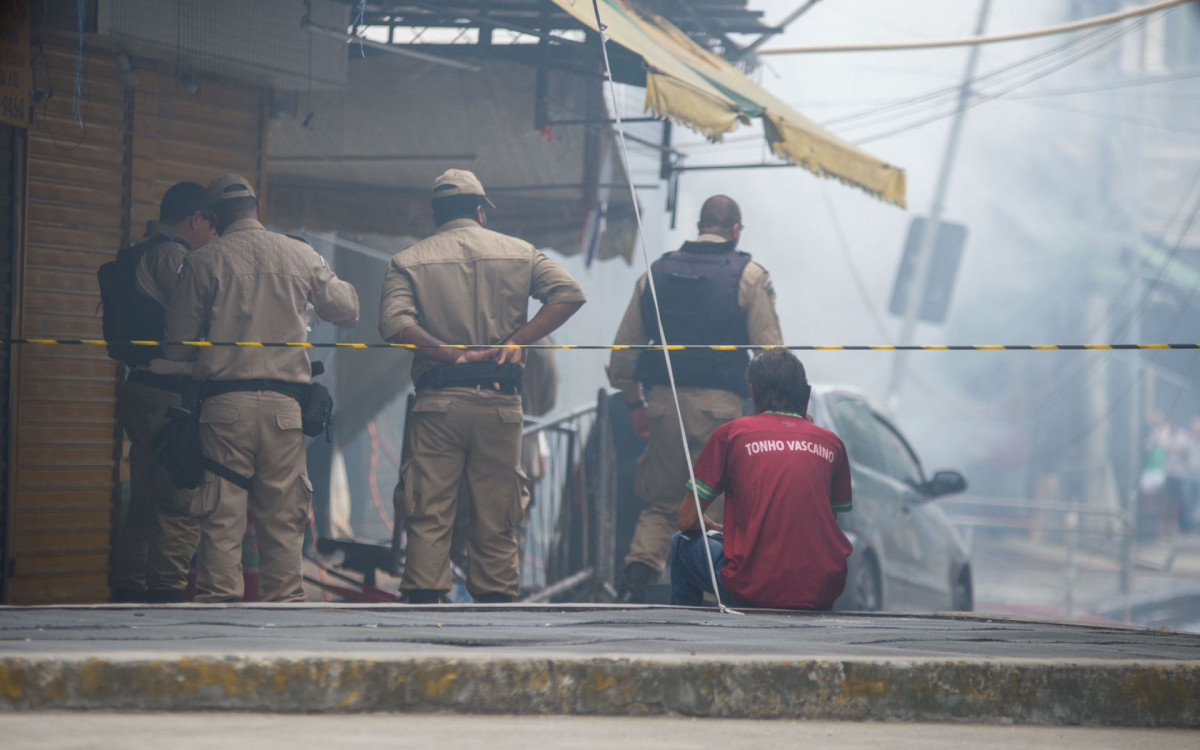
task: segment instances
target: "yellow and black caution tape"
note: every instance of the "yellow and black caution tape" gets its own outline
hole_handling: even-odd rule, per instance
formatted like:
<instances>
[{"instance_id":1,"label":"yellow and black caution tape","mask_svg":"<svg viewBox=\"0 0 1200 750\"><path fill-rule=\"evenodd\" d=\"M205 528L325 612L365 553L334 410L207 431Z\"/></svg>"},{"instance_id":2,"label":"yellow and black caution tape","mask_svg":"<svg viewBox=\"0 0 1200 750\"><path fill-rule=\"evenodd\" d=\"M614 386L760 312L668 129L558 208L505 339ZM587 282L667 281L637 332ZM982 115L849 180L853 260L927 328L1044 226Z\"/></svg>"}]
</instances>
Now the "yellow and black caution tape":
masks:
<instances>
[{"instance_id":1,"label":"yellow and black caution tape","mask_svg":"<svg viewBox=\"0 0 1200 750\"><path fill-rule=\"evenodd\" d=\"M35 338L0 339L0 346L19 345L107 346L111 343L152 347L164 346L274 348L335 349L399 349L403 350L436 349L471 350L507 349L572 350L642 350L661 351L664 347L657 344L628 345L516 344L481 345L458 344L422 345L394 343L351 343L200 341L165 342L155 341L137 341L111 342L97 339ZM1002 345L980 344L946 345L793 345L771 346L745 345L667 345L667 351L699 350L722 351L785 349L796 351L1059 351L1200 350L1200 343L1133 343L1117 344L1101 343L1097 344L1024 344Z\"/></svg>"}]
</instances>

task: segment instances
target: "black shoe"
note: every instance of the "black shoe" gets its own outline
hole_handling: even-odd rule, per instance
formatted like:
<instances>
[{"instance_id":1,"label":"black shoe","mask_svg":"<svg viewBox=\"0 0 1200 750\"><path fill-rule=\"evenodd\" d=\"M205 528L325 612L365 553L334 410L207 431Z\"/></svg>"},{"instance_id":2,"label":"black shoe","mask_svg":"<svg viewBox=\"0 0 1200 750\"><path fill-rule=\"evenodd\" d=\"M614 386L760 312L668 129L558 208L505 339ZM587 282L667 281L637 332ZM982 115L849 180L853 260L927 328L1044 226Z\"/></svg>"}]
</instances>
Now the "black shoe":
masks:
<instances>
[{"instance_id":1,"label":"black shoe","mask_svg":"<svg viewBox=\"0 0 1200 750\"><path fill-rule=\"evenodd\" d=\"M653 578L657 577L656 570L643 563L635 562L626 566L622 575L622 581L619 587L616 602L622 604L643 604L648 602L647 588Z\"/></svg>"},{"instance_id":2,"label":"black shoe","mask_svg":"<svg viewBox=\"0 0 1200 750\"><path fill-rule=\"evenodd\" d=\"M403 594L401 600L409 604L418 605L422 605L437 604L441 603L441 594L438 590L422 589L414 589Z\"/></svg>"},{"instance_id":3,"label":"black shoe","mask_svg":"<svg viewBox=\"0 0 1200 750\"><path fill-rule=\"evenodd\" d=\"M516 597L514 596L498 592L489 592L473 597L476 604L506 604L516 602Z\"/></svg>"},{"instance_id":4,"label":"black shoe","mask_svg":"<svg viewBox=\"0 0 1200 750\"><path fill-rule=\"evenodd\" d=\"M113 603L145 603L147 600L147 592L143 590L123 588L113 588L111 594L110 601Z\"/></svg>"}]
</instances>

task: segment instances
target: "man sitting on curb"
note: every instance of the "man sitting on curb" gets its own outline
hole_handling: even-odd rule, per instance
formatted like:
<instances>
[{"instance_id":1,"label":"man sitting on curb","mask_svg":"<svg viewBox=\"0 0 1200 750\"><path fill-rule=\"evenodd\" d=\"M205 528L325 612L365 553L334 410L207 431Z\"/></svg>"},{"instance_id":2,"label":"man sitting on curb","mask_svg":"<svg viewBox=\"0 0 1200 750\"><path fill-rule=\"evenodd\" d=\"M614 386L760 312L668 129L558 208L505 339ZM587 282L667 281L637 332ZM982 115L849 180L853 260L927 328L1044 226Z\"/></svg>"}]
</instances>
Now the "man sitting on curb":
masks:
<instances>
[{"instance_id":1,"label":"man sitting on curb","mask_svg":"<svg viewBox=\"0 0 1200 750\"><path fill-rule=\"evenodd\" d=\"M713 584L701 538L694 491L704 509L721 493L725 494L724 527L705 519L707 528L716 531L705 540L712 554L721 601L727 605L822 610L830 608L844 588L851 545L837 524L836 515L852 508L850 472L845 447L836 435L811 423L805 416L810 392L803 365L790 351L780 349L763 352L750 363L747 374L756 415L726 423L711 436L694 468L695 482L680 508L678 529L670 544L671 604L698 607Z\"/></svg>"}]
</instances>

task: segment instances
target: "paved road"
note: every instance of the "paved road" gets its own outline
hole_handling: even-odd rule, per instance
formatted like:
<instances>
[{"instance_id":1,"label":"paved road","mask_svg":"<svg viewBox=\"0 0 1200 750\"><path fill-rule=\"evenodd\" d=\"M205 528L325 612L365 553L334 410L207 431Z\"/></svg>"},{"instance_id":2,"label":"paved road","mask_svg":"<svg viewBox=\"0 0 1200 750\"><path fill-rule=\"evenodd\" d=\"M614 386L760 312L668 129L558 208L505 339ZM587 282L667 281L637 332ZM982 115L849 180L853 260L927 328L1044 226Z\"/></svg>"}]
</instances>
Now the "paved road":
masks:
<instances>
[{"instance_id":1,"label":"paved road","mask_svg":"<svg viewBox=\"0 0 1200 750\"><path fill-rule=\"evenodd\" d=\"M403 656L492 653L506 656L599 655L789 658L952 658L1132 661L1161 660L1200 661L1200 635L1119 627L1099 627L1004 618L820 613L749 613L742 616L676 608L449 606L425 608L336 605L235 605L223 607L175 605L151 607L117 606L38 608L0 608L0 655L47 655L164 654L185 655L315 653L325 656L381 654Z\"/></svg>"},{"instance_id":2,"label":"paved road","mask_svg":"<svg viewBox=\"0 0 1200 750\"><path fill-rule=\"evenodd\" d=\"M441 747L517 750L551 747L567 750L677 750L709 748L724 750L799 747L809 750L873 750L882 746L892 750L1006 750L1013 747L1064 750L1156 750L1195 749L1198 735L1195 731L927 724L813 722L653 718L527 717L330 715L326 716L199 714L40 713L21 715L0 715L0 732L7 750L110 748L148 750L226 747L266 750L418 748Z\"/></svg>"}]
</instances>

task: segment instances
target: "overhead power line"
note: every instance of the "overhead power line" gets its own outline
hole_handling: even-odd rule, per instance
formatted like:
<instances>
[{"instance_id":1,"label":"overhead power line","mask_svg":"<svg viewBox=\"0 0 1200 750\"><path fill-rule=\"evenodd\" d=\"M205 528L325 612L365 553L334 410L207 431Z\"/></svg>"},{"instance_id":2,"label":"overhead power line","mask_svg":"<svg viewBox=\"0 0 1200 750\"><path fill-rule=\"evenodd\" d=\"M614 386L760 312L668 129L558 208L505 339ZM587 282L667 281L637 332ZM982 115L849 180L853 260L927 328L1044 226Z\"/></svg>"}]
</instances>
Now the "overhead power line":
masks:
<instances>
[{"instance_id":1,"label":"overhead power line","mask_svg":"<svg viewBox=\"0 0 1200 750\"><path fill-rule=\"evenodd\" d=\"M861 44L800 46L760 50L756 55L812 54L817 53L900 51L979 45L1024 40L1066 33L1115 23L1128 19L1142 16L1189 2L1194 0L1161 0L1141 7L1069 23L1022 32L993 35L934 40Z\"/></svg>"},{"instance_id":2,"label":"overhead power line","mask_svg":"<svg viewBox=\"0 0 1200 750\"><path fill-rule=\"evenodd\" d=\"M1062 69L1082 59L1111 47L1132 29L1105 29L1081 36L1033 55L1002 66L970 79L969 84L974 98L1017 83L1016 88ZM868 124L867 120L876 120L883 116L888 121L919 113L923 113L957 102L960 86L946 86L919 95L820 122L823 127L843 129Z\"/></svg>"},{"instance_id":3,"label":"overhead power line","mask_svg":"<svg viewBox=\"0 0 1200 750\"><path fill-rule=\"evenodd\" d=\"M1030 83L1047 77L1085 58L1110 48L1122 39L1140 28L1144 19L1126 28L1098 29L1027 57L994 69L971 80L972 99L966 106L971 107L1008 96L1012 92ZM885 133L873 135L858 144L903 132L953 116L958 109L953 106L961 86L937 88L912 97L881 102L872 107L818 122L822 127L849 130L909 120L908 124ZM715 144L696 144L696 149L709 145L731 150L738 148L738 144L752 143L757 146L763 141L761 135L727 138Z\"/></svg>"},{"instance_id":4,"label":"overhead power line","mask_svg":"<svg viewBox=\"0 0 1200 750\"><path fill-rule=\"evenodd\" d=\"M999 89L986 92L973 92L972 98L965 106L970 108L999 99L1019 88L1053 74L1086 57L1109 48L1119 42L1121 37L1137 29L1142 21L1130 28L1123 30L1118 34L1104 38L1096 45L1085 47L1081 44L1079 51L1048 68L1044 67L1027 75L1023 79ZM854 140L855 145L862 145L912 130L955 115L959 109L955 108L947 112L938 113L892 129ZM908 115L896 115L874 124L881 125L887 122L902 119ZM858 123L848 127L856 128L861 127L867 123Z\"/></svg>"}]
</instances>

